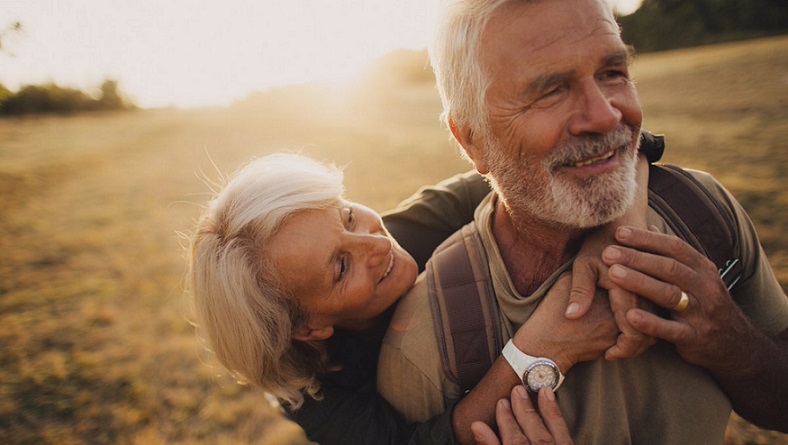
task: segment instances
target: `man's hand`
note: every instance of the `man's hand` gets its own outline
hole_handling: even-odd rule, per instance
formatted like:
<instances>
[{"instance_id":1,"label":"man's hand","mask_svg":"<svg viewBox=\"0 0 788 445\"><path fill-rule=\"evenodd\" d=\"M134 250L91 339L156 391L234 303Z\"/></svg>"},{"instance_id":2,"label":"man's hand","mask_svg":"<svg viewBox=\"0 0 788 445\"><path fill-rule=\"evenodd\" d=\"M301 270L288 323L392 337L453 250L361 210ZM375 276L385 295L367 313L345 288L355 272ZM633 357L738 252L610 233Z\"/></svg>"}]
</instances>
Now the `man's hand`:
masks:
<instances>
[{"instance_id":1,"label":"man's hand","mask_svg":"<svg viewBox=\"0 0 788 445\"><path fill-rule=\"evenodd\" d=\"M542 389L538 395L539 413L535 410L525 388L517 385L513 390L509 400L501 399L496 406L496 419L500 440L493 430L484 422L476 422L471 425L477 445L483 445L546 444L559 444L568 445L573 443L566 424L551 389Z\"/></svg>"},{"instance_id":2,"label":"man's hand","mask_svg":"<svg viewBox=\"0 0 788 445\"><path fill-rule=\"evenodd\" d=\"M713 263L678 237L661 234L655 229L648 231L623 226L616 233L617 240L624 246L610 246L603 254L603 260L610 266L609 273L611 281L650 300L656 305L668 310L671 315L664 318L642 309L629 310L626 317L634 328L646 334L674 343L679 354L688 362L705 368L712 374L731 400L734 410L744 418L762 427L788 432L788 384L785 378L788 372L788 329L777 337L768 337L754 326L734 302Z\"/></svg>"},{"instance_id":3,"label":"man's hand","mask_svg":"<svg viewBox=\"0 0 788 445\"><path fill-rule=\"evenodd\" d=\"M604 251L603 259L610 267L608 275L615 284L645 297L658 306L671 311L672 317L668 319L640 309L629 310L626 317L633 327L643 333L674 343L682 357L688 362L711 369L729 366L736 366L735 357L740 357L755 329L733 301L714 264L684 241L674 236L622 226L616 233L618 241L625 246L611 246Z\"/></svg>"},{"instance_id":4,"label":"man's hand","mask_svg":"<svg viewBox=\"0 0 788 445\"><path fill-rule=\"evenodd\" d=\"M565 318L564 311L568 300L571 275L565 273L554 285L525 324L521 326L515 334L513 340L516 346L525 353L534 356L542 356L553 359L564 374L577 362L594 360L615 344L619 331L611 311L607 295L602 291L597 292L592 304L583 317L573 320Z\"/></svg>"}]
</instances>

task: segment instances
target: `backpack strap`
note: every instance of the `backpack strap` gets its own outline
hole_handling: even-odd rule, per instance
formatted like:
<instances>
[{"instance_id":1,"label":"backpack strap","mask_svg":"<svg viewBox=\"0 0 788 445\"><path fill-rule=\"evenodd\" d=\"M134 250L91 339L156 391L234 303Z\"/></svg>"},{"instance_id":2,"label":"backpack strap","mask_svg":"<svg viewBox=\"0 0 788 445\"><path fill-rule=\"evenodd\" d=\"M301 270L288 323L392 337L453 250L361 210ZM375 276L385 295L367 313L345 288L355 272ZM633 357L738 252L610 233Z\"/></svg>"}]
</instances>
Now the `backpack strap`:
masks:
<instances>
[{"instance_id":1,"label":"backpack strap","mask_svg":"<svg viewBox=\"0 0 788 445\"><path fill-rule=\"evenodd\" d=\"M725 206L690 174L682 168L667 164L651 164L649 174L649 202L652 208L662 216L677 236L683 239L708 258L716 265L720 274L728 289L732 288L741 277L743 270L741 263L737 257L740 249L737 229L733 217Z\"/></svg>"},{"instance_id":2,"label":"backpack strap","mask_svg":"<svg viewBox=\"0 0 788 445\"><path fill-rule=\"evenodd\" d=\"M492 365L501 350L499 310L492 286L487 257L475 224L471 222L446 240L433 254L426 267L431 309L446 374L453 377L460 385L464 393L474 387Z\"/></svg>"}]
</instances>

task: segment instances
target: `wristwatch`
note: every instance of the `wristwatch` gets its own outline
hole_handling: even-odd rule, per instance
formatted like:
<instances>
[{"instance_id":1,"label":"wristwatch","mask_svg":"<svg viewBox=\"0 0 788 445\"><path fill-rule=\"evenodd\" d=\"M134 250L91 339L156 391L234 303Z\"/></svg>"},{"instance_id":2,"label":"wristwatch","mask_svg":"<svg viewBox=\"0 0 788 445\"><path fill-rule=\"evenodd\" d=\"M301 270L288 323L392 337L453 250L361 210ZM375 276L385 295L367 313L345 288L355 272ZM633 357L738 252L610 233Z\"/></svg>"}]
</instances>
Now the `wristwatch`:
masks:
<instances>
[{"instance_id":1,"label":"wristwatch","mask_svg":"<svg viewBox=\"0 0 788 445\"><path fill-rule=\"evenodd\" d=\"M555 362L548 358L542 357L533 357L524 353L515 346L510 339L503 349L502 354L516 373L528 390L533 393L538 393L540 389L548 387L557 390L565 378Z\"/></svg>"}]
</instances>

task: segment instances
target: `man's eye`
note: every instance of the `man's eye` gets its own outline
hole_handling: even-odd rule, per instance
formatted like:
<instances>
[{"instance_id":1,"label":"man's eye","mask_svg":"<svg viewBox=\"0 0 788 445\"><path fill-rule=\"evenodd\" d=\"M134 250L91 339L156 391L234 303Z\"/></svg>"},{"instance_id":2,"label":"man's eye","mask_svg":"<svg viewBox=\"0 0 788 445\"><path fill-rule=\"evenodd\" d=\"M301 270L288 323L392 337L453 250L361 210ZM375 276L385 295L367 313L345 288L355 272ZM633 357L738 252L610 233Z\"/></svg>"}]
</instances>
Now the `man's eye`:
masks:
<instances>
[{"instance_id":1,"label":"man's eye","mask_svg":"<svg viewBox=\"0 0 788 445\"><path fill-rule=\"evenodd\" d=\"M563 95L563 93L567 90L563 87L555 87L542 91L539 96L530 103L527 108L547 108L559 103Z\"/></svg>"},{"instance_id":2,"label":"man's eye","mask_svg":"<svg viewBox=\"0 0 788 445\"><path fill-rule=\"evenodd\" d=\"M562 87L556 87L549 90L545 91L542 97L545 98L556 95L556 94L560 93L563 89Z\"/></svg>"},{"instance_id":3,"label":"man's eye","mask_svg":"<svg viewBox=\"0 0 788 445\"><path fill-rule=\"evenodd\" d=\"M618 80L628 80L629 76L626 72L619 70L611 70L603 73L602 78L605 80L613 81Z\"/></svg>"}]
</instances>

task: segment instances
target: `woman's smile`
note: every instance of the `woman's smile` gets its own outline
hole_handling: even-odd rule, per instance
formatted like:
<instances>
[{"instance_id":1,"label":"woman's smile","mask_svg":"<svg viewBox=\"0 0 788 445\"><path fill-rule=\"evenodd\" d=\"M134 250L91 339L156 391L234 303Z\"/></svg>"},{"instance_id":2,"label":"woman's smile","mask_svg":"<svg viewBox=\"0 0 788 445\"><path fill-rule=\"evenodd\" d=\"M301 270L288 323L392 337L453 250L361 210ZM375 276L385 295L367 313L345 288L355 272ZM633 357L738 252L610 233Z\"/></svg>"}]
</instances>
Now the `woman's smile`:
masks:
<instances>
[{"instance_id":1,"label":"woman's smile","mask_svg":"<svg viewBox=\"0 0 788 445\"><path fill-rule=\"evenodd\" d=\"M353 203L341 202L339 208L302 211L288 218L269 243L269 254L284 288L297 300L309 316L309 321L316 326L336 326L351 329L364 329L370 321L394 304L413 284L418 273L415 261L386 231L378 214L369 208Z\"/></svg>"}]
</instances>

